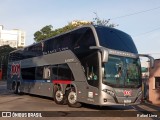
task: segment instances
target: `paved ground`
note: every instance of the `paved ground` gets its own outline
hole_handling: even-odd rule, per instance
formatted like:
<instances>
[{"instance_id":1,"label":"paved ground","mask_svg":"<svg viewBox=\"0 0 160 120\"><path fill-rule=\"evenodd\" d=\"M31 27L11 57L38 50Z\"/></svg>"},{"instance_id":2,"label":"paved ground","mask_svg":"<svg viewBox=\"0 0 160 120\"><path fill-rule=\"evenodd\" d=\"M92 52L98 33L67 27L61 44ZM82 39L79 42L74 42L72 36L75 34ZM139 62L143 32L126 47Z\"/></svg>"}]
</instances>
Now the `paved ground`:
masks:
<instances>
[{"instance_id":1,"label":"paved ground","mask_svg":"<svg viewBox=\"0 0 160 120\"><path fill-rule=\"evenodd\" d=\"M44 119L43 116L48 116L47 119L57 119L59 120L64 118L70 120L74 119L93 120L102 120L106 119L115 120L121 120L119 119L128 120L140 119L151 120L158 120L157 116L155 115L159 115L160 118L160 107L145 103L140 105L134 106L124 106L118 107L120 106L110 107L101 107L88 105L84 104L81 108L71 108L66 105L59 105L55 104L53 100L50 98L43 97L32 95L27 94L23 95L16 95L6 89L6 82L0 81L0 116L2 116L2 112L12 112L12 116L13 116L17 118L5 118L0 117L0 119L13 119L17 120L18 119L22 119L15 116L19 115L28 116L29 112L36 112L37 114L42 116L42 118L36 118L39 119ZM3 113L3 117L5 114L7 113ZM122 116L126 116L124 117L122 119ZM135 116L133 117L128 117L130 116ZM23 119L27 119L28 118L23 118Z\"/></svg>"}]
</instances>

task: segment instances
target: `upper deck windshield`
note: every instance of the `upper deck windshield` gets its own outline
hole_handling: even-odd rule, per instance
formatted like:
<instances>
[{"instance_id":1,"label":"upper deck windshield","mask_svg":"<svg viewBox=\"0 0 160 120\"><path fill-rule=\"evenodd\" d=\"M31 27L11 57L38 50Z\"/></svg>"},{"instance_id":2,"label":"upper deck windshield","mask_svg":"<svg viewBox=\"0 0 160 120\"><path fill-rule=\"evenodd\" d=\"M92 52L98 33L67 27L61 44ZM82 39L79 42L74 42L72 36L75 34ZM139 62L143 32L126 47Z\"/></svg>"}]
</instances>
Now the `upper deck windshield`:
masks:
<instances>
[{"instance_id":1,"label":"upper deck windshield","mask_svg":"<svg viewBox=\"0 0 160 120\"><path fill-rule=\"evenodd\" d=\"M114 55L110 56L109 57L108 62L104 64L104 74L103 83L110 86L115 87L131 87L136 88L140 86L141 86L141 78L140 63L139 59L133 58L124 57L116 56L112 56Z\"/></svg>"},{"instance_id":2,"label":"upper deck windshield","mask_svg":"<svg viewBox=\"0 0 160 120\"><path fill-rule=\"evenodd\" d=\"M129 52L134 53L138 53L134 43L131 37L127 34L119 30L112 28L101 26L97 26L95 27L98 35L100 45L107 48L117 50Z\"/></svg>"}]
</instances>

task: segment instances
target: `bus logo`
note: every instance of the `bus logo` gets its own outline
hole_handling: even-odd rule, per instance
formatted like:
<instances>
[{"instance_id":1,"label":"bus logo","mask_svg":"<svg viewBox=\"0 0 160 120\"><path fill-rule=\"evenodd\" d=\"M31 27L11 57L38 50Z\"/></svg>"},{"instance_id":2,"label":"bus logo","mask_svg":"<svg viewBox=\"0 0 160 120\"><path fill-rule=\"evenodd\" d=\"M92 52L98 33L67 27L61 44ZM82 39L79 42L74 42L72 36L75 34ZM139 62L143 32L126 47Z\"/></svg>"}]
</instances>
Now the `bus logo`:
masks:
<instances>
[{"instance_id":1,"label":"bus logo","mask_svg":"<svg viewBox=\"0 0 160 120\"><path fill-rule=\"evenodd\" d=\"M132 91L130 90L126 91L128 90L124 90L123 92L124 96L131 96Z\"/></svg>"},{"instance_id":2,"label":"bus logo","mask_svg":"<svg viewBox=\"0 0 160 120\"><path fill-rule=\"evenodd\" d=\"M20 75L20 64L14 64L14 62L11 66L11 77L14 77L12 76L17 75L19 79Z\"/></svg>"}]
</instances>

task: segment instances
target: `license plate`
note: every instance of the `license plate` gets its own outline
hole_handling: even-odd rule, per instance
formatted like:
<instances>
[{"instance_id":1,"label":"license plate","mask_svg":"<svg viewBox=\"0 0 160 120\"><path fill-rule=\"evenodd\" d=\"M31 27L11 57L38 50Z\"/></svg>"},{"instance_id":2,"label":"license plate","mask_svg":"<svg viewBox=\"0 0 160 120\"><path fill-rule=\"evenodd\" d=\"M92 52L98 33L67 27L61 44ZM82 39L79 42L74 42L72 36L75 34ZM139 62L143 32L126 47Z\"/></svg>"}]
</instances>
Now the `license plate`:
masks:
<instances>
[{"instance_id":1,"label":"license plate","mask_svg":"<svg viewBox=\"0 0 160 120\"><path fill-rule=\"evenodd\" d=\"M131 103L131 100L127 99L126 100L125 98L124 103Z\"/></svg>"}]
</instances>

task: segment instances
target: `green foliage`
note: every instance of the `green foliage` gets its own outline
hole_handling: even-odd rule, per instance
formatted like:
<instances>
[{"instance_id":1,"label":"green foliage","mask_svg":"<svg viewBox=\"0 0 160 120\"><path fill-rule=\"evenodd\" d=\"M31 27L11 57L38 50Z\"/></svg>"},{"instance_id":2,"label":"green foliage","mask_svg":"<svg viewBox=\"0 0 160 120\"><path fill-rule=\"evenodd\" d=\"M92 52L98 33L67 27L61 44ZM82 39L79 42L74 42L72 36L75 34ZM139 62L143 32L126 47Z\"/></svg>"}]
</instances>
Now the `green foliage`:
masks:
<instances>
[{"instance_id":1,"label":"green foliage","mask_svg":"<svg viewBox=\"0 0 160 120\"><path fill-rule=\"evenodd\" d=\"M96 25L101 25L110 27L114 27L118 26L114 24L110 24L110 19L106 20L104 19L100 19L97 14L98 13L95 13L96 17L92 19L94 20L91 22L77 20L67 23L69 24L61 28L53 30L53 26L52 25L48 25L44 27L40 30L34 33L34 38L35 42L40 42L38 41L44 40L46 39L57 35L68 31L83 25L93 24Z\"/></svg>"},{"instance_id":2,"label":"green foliage","mask_svg":"<svg viewBox=\"0 0 160 120\"><path fill-rule=\"evenodd\" d=\"M13 48L8 45L3 45L5 46L0 46L0 58L3 56L8 56L11 51L15 50L15 48Z\"/></svg>"},{"instance_id":3,"label":"green foliage","mask_svg":"<svg viewBox=\"0 0 160 120\"><path fill-rule=\"evenodd\" d=\"M0 69L2 69L3 73L3 78L6 78L7 74L7 70L8 62L9 53L14 50L16 49L14 48L13 48L8 45L3 45L5 46L0 46Z\"/></svg>"},{"instance_id":4,"label":"green foliage","mask_svg":"<svg viewBox=\"0 0 160 120\"><path fill-rule=\"evenodd\" d=\"M65 26L61 28L53 30L53 26L52 25L48 25L42 28L41 30L34 33L34 38L35 42L40 42L38 41L44 40L51 37L55 36L62 33L66 32L75 28L82 25L91 24L90 22L85 22L87 23L79 21L74 21L74 24L73 22L69 22L68 25Z\"/></svg>"},{"instance_id":5,"label":"green foliage","mask_svg":"<svg viewBox=\"0 0 160 120\"><path fill-rule=\"evenodd\" d=\"M93 18L93 24L96 25L100 25L110 27L114 27L118 26L118 25L111 23L110 24L110 19L104 20L106 19L100 19L98 15L96 15L98 14L94 12L94 13L96 16L97 17Z\"/></svg>"},{"instance_id":6,"label":"green foliage","mask_svg":"<svg viewBox=\"0 0 160 120\"><path fill-rule=\"evenodd\" d=\"M34 40L37 42L51 37L52 35L53 37L52 33L53 35L52 31L53 33L52 28L53 28L52 25L48 25L44 27L41 29L41 30L34 33Z\"/></svg>"}]
</instances>

